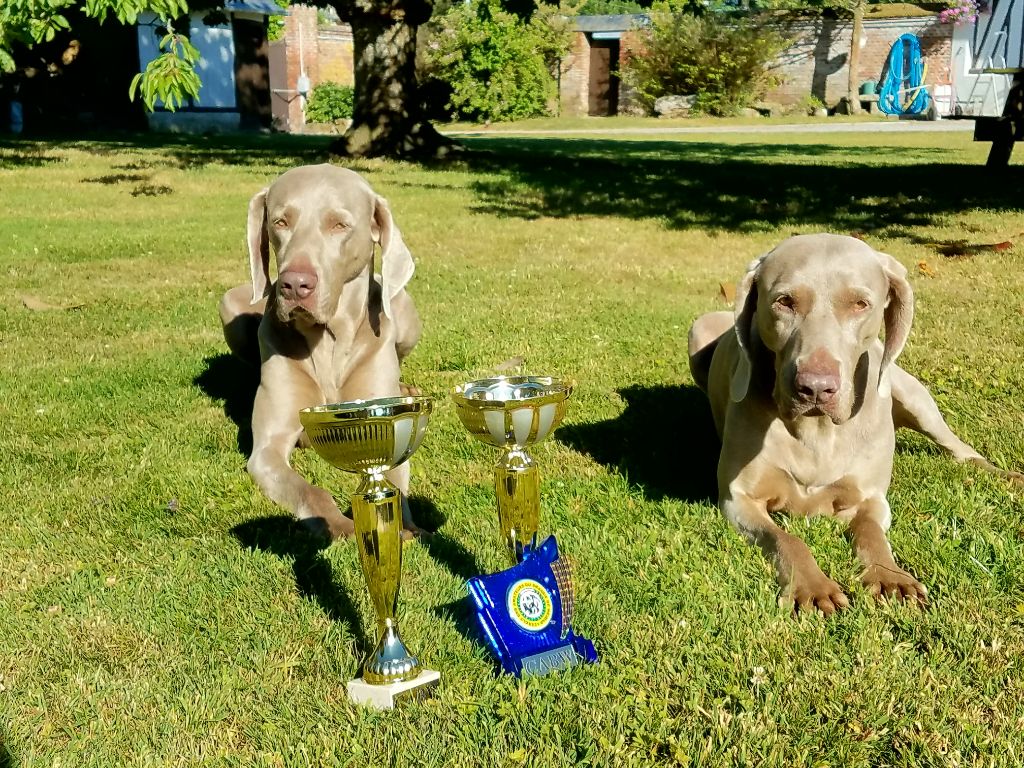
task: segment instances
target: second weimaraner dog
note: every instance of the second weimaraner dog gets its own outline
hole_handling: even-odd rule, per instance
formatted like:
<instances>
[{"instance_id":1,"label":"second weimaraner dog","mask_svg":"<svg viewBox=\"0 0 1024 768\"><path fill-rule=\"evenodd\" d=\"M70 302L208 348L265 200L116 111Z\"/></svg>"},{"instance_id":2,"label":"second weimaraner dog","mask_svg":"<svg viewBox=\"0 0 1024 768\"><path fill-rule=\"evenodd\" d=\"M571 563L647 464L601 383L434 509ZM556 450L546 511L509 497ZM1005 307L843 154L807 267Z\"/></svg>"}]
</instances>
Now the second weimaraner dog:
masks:
<instances>
[{"instance_id":1,"label":"second weimaraner dog","mask_svg":"<svg viewBox=\"0 0 1024 768\"><path fill-rule=\"evenodd\" d=\"M782 591L781 604L830 613L849 604L842 587L823 573L804 542L775 523L771 513L835 516L847 524L853 547L864 567L863 582L870 594L923 601L927 588L895 562L886 534L890 524L890 507L886 497L891 478L896 427L909 427L931 438L958 461L973 462L1020 483L1023 476L998 470L951 431L924 385L895 364L911 329L914 296L900 262L851 237L822 234L791 237L751 264L736 291L735 312L713 312L696 319L689 334L690 365L695 382L707 392L722 445L718 471L719 504L727 520L772 559ZM884 323L884 345L878 338Z\"/></svg>"},{"instance_id":2,"label":"second weimaraner dog","mask_svg":"<svg viewBox=\"0 0 1024 768\"><path fill-rule=\"evenodd\" d=\"M361 176L347 169L325 164L291 169L250 199L248 214L248 246L252 285L241 285L226 292L219 307L227 344L236 355L259 365L260 380L252 415L253 449L246 468L268 497L286 508L313 530L334 538L353 533L353 522L342 514L330 493L307 482L289 464L290 453L304 437L298 414L301 409L330 402L396 396L408 390L400 382L400 362L419 340L420 322L414 304L404 289L415 267L386 201L375 193ZM406 463L387 474L405 495L408 491L410 466ZM374 275L374 251L378 243L381 251L381 273ZM270 280L270 248L276 253L277 279ZM405 509L405 527L417 531Z\"/></svg>"}]
</instances>

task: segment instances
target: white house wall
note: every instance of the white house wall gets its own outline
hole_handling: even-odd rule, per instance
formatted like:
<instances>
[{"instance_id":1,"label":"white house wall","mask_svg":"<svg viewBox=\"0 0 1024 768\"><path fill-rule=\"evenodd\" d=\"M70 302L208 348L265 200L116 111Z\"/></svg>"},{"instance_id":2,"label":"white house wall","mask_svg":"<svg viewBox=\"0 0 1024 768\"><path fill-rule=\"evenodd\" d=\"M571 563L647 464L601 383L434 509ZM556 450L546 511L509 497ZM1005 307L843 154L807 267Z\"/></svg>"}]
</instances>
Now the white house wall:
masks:
<instances>
[{"instance_id":1,"label":"white house wall","mask_svg":"<svg viewBox=\"0 0 1024 768\"><path fill-rule=\"evenodd\" d=\"M236 107L236 97L234 67L235 53L233 34L230 23L219 26L206 26L200 14L192 14L190 40L202 55L197 67L202 84L196 106L207 108L225 108L232 109Z\"/></svg>"},{"instance_id":2,"label":"white house wall","mask_svg":"<svg viewBox=\"0 0 1024 768\"><path fill-rule=\"evenodd\" d=\"M952 54L953 63L952 70L955 110L960 114L977 117L982 116L993 117L1001 115L1012 79L1012 75L984 72L982 68L1013 66L1013 61L1007 62L1007 56L1020 58L1022 17L1024 13L1024 0L1000 0L1007 5L995 8L996 17L994 26L992 9L980 14L977 23L954 26ZM1002 26L1006 31L995 40L991 34L986 45L985 32L990 29L994 32L1007 21L1009 26ZM1019 36L1015 43L1006 39L1008 32L1013 32Z\"/></svg>"}]
</instances>

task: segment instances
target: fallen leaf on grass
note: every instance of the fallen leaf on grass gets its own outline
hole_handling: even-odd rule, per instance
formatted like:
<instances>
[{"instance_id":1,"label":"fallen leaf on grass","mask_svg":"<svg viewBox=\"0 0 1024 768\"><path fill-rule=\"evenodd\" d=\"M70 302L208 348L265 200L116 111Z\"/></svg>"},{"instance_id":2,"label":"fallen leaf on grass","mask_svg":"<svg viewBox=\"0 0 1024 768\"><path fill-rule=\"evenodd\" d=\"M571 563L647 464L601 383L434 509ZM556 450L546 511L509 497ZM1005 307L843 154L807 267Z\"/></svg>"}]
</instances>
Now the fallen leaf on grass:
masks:
<instances>
[{"instance_id":1,"label":"fallen leaf on grass","mask_svg":"<svg viewBox=\"0 0 1024 768\"><path fill-rule=\"evenodd\" d=\"M936 273L935 269L924 260L917 261L918 272L925 277L933 277Z\"/></svg>"},{"instance_id":2,"label":"fallen leaf on grass","mask_svg":"<svg viewBox=\"0 0 1024 768\"><path fill-rule=\"evenodd\" d=\"M179 507L179 503L176 498L172 498L166 505L165 510L170 513L176 513Z\"/></svg>"},{"instance_id":3,"label":"fallen leaf on grass","mask_svg":"<svg viewBox=\"0 0 1024 768\"><path fill-rule=\"evenodd\" d=\"M512 370L523 365L525 358L522 356L514 356L498 364L494 368L495 371L503 371Z\"/></svg>"},{"instance_id":4,"label":"fallen leaf on grass","mask_svg":"<svg viewBox=\"0 0 1024 768\"><path fill-rule=\"evenodd\" d=\"M50 615L56 615L62 613L62 606L58 604L59 605L52 605L46 608L46 613Z\"/></svg>"},{"instance_id":5,"label":"fallen leaf on grass","mask_svg":"<svg viewBox=\"0 0 1024 768\"><path fill-rule=\"evenodd\" d=\"M729 304L733 304L735 301L735 284L719 283L719 295L722 300Z\"/></svg>"},{"instance_id":6,"label":"fallen leaf on grass","mask_svg":"<svg viewBox=\"0 0 1024 768\"><path fill-rule=\"evenodd\" d=\"M24 305L27 309L34 311L63 310L76 310L84 307L85 303L59 304L53 304L42 300L36 297L28 295L22 295L21 298Z\"/></svg>"},{"instance_id":7,"label":"fallen leaf on grass","mask_svg":"<svg viewBox=\"0 0 1024 768\"><path fill-rule=\"evenodd\" d=\"M116 584L116 577L112 576L106 577L104 582L106 586L111 587Z\"/></svg>"}]
</instances>

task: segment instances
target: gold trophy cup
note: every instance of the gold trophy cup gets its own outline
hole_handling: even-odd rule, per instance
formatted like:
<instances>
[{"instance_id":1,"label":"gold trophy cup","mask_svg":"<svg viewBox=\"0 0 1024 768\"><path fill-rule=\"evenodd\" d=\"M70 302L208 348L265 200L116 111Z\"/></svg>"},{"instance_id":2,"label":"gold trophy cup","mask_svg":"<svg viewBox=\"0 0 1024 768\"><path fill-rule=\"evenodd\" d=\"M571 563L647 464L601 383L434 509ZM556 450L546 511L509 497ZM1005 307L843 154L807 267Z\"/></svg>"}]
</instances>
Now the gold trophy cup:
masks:
<instances>
[{"instance_id":1,"label":"gold trophy cup","mask_svg":"<svg viewBox=\"0 0 1024 768\"><path fill-rule=\"evenodd\" d=\"M539 525L539 474L535 463L525 449L547 437L560 423L565 415L566 401L573 391L574 382L547 377L517 376L476 380L456 387L452 394L461 421L471 434L483 443L503 449L495 468L495 485L501 541L515 564L521 560L525 549L536 544L535 539Z\"/></svg>"},{"instance_id":2,"label":"gold trophy cup","mask_svg":"<svg viewBox=\"0 0 1024 768\"><path fill-rule=\"evenodd\" d=\"M422 669L417 658L408 651L398 631L397 610L402 558L402 493L384 477L384 472L404 463L422 443L433 401L425 397L395 397L331 404L304 409L300 413L300 420L314 449L334 467L361 475L360 485L351 497L356 539L362 570L377 617L379 639L363 664L363 676L348 683L349 699L381 709L393 708L400 695L417 696L436 684L440 676L438 672Z\"/></svg>"}]
</instances>

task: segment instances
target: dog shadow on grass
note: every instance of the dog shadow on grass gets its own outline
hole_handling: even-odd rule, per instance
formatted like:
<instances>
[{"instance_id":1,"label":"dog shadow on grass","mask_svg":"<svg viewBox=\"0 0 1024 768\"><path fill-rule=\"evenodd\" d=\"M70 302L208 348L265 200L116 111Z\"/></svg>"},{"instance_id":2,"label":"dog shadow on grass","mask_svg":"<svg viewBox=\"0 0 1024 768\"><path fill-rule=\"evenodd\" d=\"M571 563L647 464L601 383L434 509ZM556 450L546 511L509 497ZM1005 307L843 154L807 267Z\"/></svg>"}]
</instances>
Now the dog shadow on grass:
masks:
<instances>
[{"instance_id":1,"label":"dog shadow on grass","mask_svg":"<svg viewBox=\"0 0 1024 768\"><path fill-rule=\"evenodd\" d=\"M234 422L238 430L236 439L238 451L247 457L252 453L253 437L251 429L252 414L255 396L259 383L259 372L250 365L231 354L218 354L206 358L204 370L193 379L193 384L200 388L210 399L223 401L225 415Z\"/></svg>"},{"instance_id":2,"label":"dog shadow on grass","mask_svg":"<svg viewBox=\"0 0 1024 768\"><path fill-rule=\"evenodd\" d=\"M713 503L717 495L717 465L720 446L705 393L694 385L663 386L629 386L616 391L625 403L625 409L615 418L593 423L564 426L556 431L555 438L567 446L620 473L631 483L641 488L646 497L655 501L668 497L689 502Z\"/></svg>"}]
</instances>

